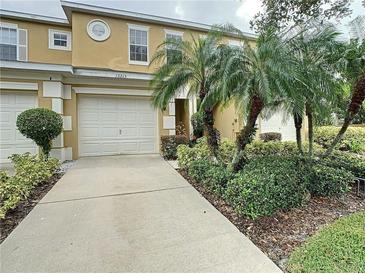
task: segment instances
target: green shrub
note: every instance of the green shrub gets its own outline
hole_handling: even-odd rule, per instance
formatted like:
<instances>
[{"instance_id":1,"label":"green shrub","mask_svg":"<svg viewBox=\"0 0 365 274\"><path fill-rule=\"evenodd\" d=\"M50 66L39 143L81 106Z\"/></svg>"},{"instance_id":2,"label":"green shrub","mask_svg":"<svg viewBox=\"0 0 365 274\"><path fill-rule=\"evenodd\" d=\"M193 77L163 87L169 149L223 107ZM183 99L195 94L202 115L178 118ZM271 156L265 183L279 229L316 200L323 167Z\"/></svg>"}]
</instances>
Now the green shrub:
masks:
<instances>
[{"instance_id":1,"label":"green shrub","mask_svg":"<svg viewBox=\"0 0 365 274\"><path fill-rule=\"evenodd\" d=\"M354 153L365 152L365 127L349 127L347 130L343 139L336 147L336 149L354 152ZM323 126L315 128L314 133L314 141L325 148L329 146L336 136L339 131L340 127L330 126Z\"/></svg>"},{"instance_id":2,"label":"green shrub","mask_svg":"<svg viewBox=\"0 0 365 274\"><path fill-rule=\"evenodd\" d=\"M229 180L231 180L235 175L224 166L217 163L213 163L213 162L206 159L200 159L198 160L194 160L190 165L188 169L188 174L197 182L205 186L209 189L216 194L222 196L225 192L226 186Z\"/></svg>"},{"instance_id":3,"label":"green shrub","mask_svg":"<svg viewBox=\"0 0 365 274\"><path fill-rule=\"evenodd\" d=\"M337 169L344 169L350 172L355 176L358 177L365 178L365 157L360 155L358 155L351 153L338 151L334 151L330 156L323 159L322 162L328 166L330 166Z\"/></svg>"},{"instance_id":4,"label":"green shrub","mask_svg":"<svg viewBox=\"0 0 365 274\"><path fill-rule=\"evenodd\" d=\"M208 146L206 137L203 137L198 139L194 147L190 147L186 145L179 145L177 148L177 156L179 167L185 169L189 167L191 163L195 160L204 159L209 159L210 155L210 151Z\"/></svg>"},{"instance_id":5,"label":"green shrub","mask_svg":"<svg viewBox=\"0 0 365 274\"><path fill-rule=\"evenodd\" d=\"M220 160L224 163L227 164L231 163L235 152L236 146L236 144L232 141L229 139L225 139L225 138L221 140L219 148L219 152L218 152Z\"/></svg>"},{"instance_id":6,"label":"green shrub","mask_svg":"<svg viewBox=\"0 0 365 274\"><path fill-rule=\"evenodd\" d=\"M177 147L181 144L188 144L188 140L186 136L184 135L174 135L170 136L161 136L161 149L162 155L165 159L170 160L175 160L177 157Z\"/></svg>"},{"instance_id":7,"label":"green shrub","mask_svg":"<svg viewBox=\"0 0 365 274\"><path fill-rule=\"evenodd\" d=\"M260 216L271 215L279 209L287 209L301 205L304 201L307 195L307 191L304 182L301 178L301 162L294 157L272 156L267 156L263 157L259 157L250 161L240 173L232 180L228 182L225 196L227 200L235 209L239 213L254 219Z\"/></svg>"},{"instance_id":8,"label":"green shrub","mask_svg":"<svg viewBox=\"0 0 365 274\"><path fill-rule=\"evenodd\" d=\"M52 145L52 140L56 138L62 131L63 121L61 116L55 112L51 110L43 108L35 108L21 112L17 118L16 124L19 130L24 136L33 140L37 145L41 147L43 153L47 158L51 149Z\"/></svg>"},{"instance_id":9,"label":"green shrub","mask_svg":"<svg viewBox=\"0 0 365 274\"><path fill-rule=\"evenodd\" d=\"M289 259L288 266L288 271L293 272L318 273L365 273L365 211L360 212L346 217L341 218L334 223L327 226L322 229L317 233L309 238L304 245L294 250Z\"/></svg>"},{"instance_id":10,"label":"green shrub","mask_svg":"<svg viewBox=\"0 0 365 274\"><path fill-rule=\"evenodd\" d=\"M46 161L37 156L33 156L28 153L21 155L16 154L9 157L14 164L15 174L12 176L8 176L3 170L0 174L0 218L4 218L7 211L16 207L20 201L27 198L30 194L33 188L37 185L50 178L59 166L60 164L57 159L51 158Z\"/></svg>"},{"instance_id":11,"label":"green shrub","mask_svg":"<svg viewBox=\"0 0 365 274\"><path fill-rule=\"evenodd\" d=\"M199 138L203 136L204 130L204 113L202 112L195 112L191 117L191 122L193 129L193 134L195 138Z\"/></svg>"},{"instance_id":12,"label":"green shrub","mask_svg":"<svg viewBox=\"0 0 365 274\"><path fill-rule=\"evenodd\" d=\"M273 132L265 132L267 133L262 133L259 135L260 139L261 140L265 142L272 141L281 141L282 135L281 137L281 133Z\"/></svg>"},{"instance_id":13,"label":"green shrub","mask_svg":"<svg viewBox=\"0 0 365 274\"><path fill-rule=\"evenodd\" d=\"M307 188L312 195L317 196L340 196L349 191L350 189L350 183L354 181L354 176L349 172L343 169L338 168L334 168L320 163L315 163L308 167L308 172L305 172L305 179L307 183Z\"/></svg>"}]
</instances>

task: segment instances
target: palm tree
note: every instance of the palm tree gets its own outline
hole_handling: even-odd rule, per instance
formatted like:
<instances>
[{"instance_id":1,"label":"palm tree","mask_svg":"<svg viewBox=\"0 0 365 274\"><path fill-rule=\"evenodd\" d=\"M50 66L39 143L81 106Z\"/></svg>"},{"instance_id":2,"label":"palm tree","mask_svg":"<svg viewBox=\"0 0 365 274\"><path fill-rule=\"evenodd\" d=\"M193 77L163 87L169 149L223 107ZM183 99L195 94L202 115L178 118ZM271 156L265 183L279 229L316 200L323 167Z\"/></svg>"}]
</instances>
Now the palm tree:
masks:
<instances>
[{"instance_id":1,"label":"palm tree","mask_svg":"<svg viewBox=\"0 0 365 274\"><path fill-rule=\"evenodd\" d=\"M172 39L168 39L159 46L150 64L156 64L160 65L158 70L154 74L151 84L153 91L153 105L161 109L165 109L170 101L183 89L189 88L189 95L195 94L202 102L210 91L210 87L212 83L213 67L216 61L215 56L216 49L221 37L220 33L216 31L211 31L206 38L195 39L191 34L191 41ZM203 110L205 128L208 134L208 143L214 156L216 156L219 144L219 132L214 127L213 111L212 106L206 106ZM167 61L169 51L165 48L173 49L176 54L172 61Z\"/></svg>"},{"instance_id":2,"label":"palm tree","mask_svg":"<svg viewBox=\"0 0 365 274\"><path fill-rule=\"evenodd\" d=\"M338 54L339 58L337 62L339 71L344 80L351 85L352 93L351 99L348 105L346 115L342 126L337 135L331 144L326 151L323 156L326 157L330 155L337 144L342 140L345 133L347 129L352 122L354 118L358 113L365 98L365 39L361 44L356 40L350 41L350 43L339 48Z\"/></svg>"},{"instance_id":3,"label":"palm tree","mask_svg":"<svg viewBox=\"0 0 365 274\"><path fill-rule=\"evenodd\" d=\"M243 111L246 122L243 128L238 134L236 142L237 145L235 155L232 164L233 169L237 171L241 169L245 163L244 156L244 152L246 145L252 141L255 131L255 125L258 117L264 108L266 108L280 101L289 88L289 84L292 80L292 63L286 51L286 46L282 43L281 39L272 33L260 35L257 41L257 45L254 47L247 45L231 48L230 53L223 65L221 77L221 87L219 90L221 97L229 100L233 99L238 107ZM244 41L244 37L240 38Z\"/></svg>"},{"instance_id":4,"label":"palm tree","mask_svg":"<svg viewBox=\"0 0 365 274\"><path fill-rule=\"evenodd\" d=\"M308 155L312 158L313 150L313 130L315 119L328 115L333 104L337 90L339 90L340 82L335 76L335 71L332 63L328 60L331 53L340 43L335 40L338 34L332 27L319 28L317 27L300 31L294 37L288 39L288 45L295 61L295 80L287 94L286 108L293 116L296 132L296 138L299 151L303 154L301 139L301 131L304 114L308 117L308 128L309 148Z\"/></svg>"}]
</instances>

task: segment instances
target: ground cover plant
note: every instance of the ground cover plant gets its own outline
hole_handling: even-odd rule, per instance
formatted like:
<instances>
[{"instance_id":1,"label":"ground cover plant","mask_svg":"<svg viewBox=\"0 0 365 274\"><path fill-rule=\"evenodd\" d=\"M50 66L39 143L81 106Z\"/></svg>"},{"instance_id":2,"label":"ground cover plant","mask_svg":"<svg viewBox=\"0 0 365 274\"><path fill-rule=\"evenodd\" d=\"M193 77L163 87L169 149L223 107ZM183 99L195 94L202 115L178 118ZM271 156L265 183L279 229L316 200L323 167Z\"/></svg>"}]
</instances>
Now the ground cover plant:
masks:
<instances>
[{"instance_id":1,"label":"ground cover plant","mask_svg":"<svg viewBox=\"0 0 365 274\"><path fill-rule=\"evenodd\" d=\"M36 186L45 182L50 179L57 169L59 168L60 164L59 160L52 158L46 160L41 157L25 153L27 154L19 155L15 154L10 157L14 166L15 171L14 175L8 175L6 171L0 171L0 219L3 219L8 211L15 208L21 201L28 198L33 190Z\"/></svg>"},{"instance_id":2,"label":"ground cover plant","mask_svg":"<svg viewBox=\"0 0 365 274\"><path fill-rule=\"evenodd\" d=\"M365 272L365 211L340 219L334 223L323 228L316 234L308 239L305 244L294 251L290 257L288 269L293 272L346 272L361 273Z\"/></svg>"}]
</instances>

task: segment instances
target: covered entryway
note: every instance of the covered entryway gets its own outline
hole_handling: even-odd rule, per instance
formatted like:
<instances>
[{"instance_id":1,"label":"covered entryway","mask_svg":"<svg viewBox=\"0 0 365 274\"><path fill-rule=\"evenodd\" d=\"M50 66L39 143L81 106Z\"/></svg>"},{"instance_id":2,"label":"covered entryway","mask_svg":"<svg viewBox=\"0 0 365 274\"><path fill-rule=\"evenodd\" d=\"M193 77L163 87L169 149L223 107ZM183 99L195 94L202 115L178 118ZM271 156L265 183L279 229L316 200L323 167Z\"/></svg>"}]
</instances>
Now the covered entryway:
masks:
<instances>
[{"instance_id":1,"label":"covered entryway","mask_svg":"<svg viewBox=\"0 0 365 274\"><path fill-rule=\"evenodd\" d=\"M78 96L79 127L79 156L94 156L124 154L136 154L157 153L157 112L152 108L150 98L123 96L80 95Z\"/></svg>"},{"instance_id":2,"label":"covered entryway","mask_svg":"<svg viewBox=\"0 0 365 274\"><path fill-rule=\"evenodd\" d=\"M18 115L25 110L36 107L37 105L37 93L30 91L17 92L13 91L1 91L0 94L0 164L5 164L10 162L8 158L11 155L15 153L21 154L22 153L29 152L33 154L37 154L37 147L33 141L23 136L16 128L16 120Z\"/></svg>"}]
</instances>

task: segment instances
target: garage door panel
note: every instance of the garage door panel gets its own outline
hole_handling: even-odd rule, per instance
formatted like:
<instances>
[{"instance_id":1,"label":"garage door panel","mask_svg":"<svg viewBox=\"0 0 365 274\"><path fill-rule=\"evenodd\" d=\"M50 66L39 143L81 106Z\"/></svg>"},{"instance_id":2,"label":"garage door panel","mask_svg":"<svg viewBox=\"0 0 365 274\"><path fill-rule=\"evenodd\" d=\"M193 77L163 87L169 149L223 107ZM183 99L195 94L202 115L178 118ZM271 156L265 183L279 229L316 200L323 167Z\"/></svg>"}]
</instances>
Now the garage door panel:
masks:
<instances>
[{"instance_id":1,"label":"garage door panel","mask_svg":"<svg viewBox=\"0 0 365 274\"><path fill-rule=\"evenodd\" d=\"M156 133L157 127L156 116L156 112L151 106L150 100L114 96L105 98L101 96L82 96L79 100L79 134L80 156L110 155L119 154L156 153ZM92 108L92 118L88 117L91 111Z\"/></svg>"},{"instance_id":2,"label":"garage door panel","mask_svg":"<svg viewBox=\"0 0 365 274\"><path fill-rule=\"evenodd\" d=\"M7 92L2 91L0 94L0 152L0 163L8 163L9 161L8 157L12 154L29 152L34 154L37 153L37 147L34 142L21 134L16 127L16 120L18 115L25 110L33 108L37 106L37 93L31 92Z\"/></svg>"}]
</instances>

